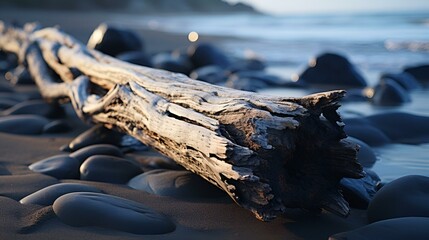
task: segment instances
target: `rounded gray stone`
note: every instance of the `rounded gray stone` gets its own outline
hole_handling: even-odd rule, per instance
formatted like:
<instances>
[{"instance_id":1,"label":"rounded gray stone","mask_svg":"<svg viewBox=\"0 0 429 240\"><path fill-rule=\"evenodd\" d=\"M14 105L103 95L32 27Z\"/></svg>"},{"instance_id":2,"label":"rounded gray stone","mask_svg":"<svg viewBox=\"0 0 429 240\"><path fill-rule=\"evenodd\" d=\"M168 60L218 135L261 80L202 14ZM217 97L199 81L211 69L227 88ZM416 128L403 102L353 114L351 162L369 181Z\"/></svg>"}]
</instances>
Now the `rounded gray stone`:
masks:
<instances>
[{"instance_id":1,"label":"rounded gray stone","mask_svg":"<svg viewBox=\"0 0 429 240\"><path fill-rule=\"evenodd\" d=\"M376 193L369 205L367 214L369 222L374 222L392 218L407 217L429 217L429 177L414 175L410 175L395 180L385 185Z\"/></svg>"},{"instance_id":2,"label":"rounded gray stone","mask_svg":"<svg viewBox=\"0 0 429 240\"><path fill-rule=\"evenodd\" d=\"M6 116L0 117L0 132L15 134L30 134L28 135L37 134L41 134L45 125L49 123L49 120L44 117L39 116L35 115L14 115L12 116Z\"/></svg>"},{"instance_id":3,"label":"rounded gray stone","mask_svg":"<svg viewBox=\"0 0 429 240\"><path fill-rule=\"evenodd\" d=\"M96 181L112 183L123 184L128 182L132 178L137 175L142 173L140 166L136 163L132 161L126 159L113 156L101 155L95 155L90 157L81 165L80 170L82 180Z\"/></svg>"},{"instance_id":4,"label":"rounded gray stone","mask_svg":"<svg viewBox=\"0 0 429 240\"><path fill-rule=\"evenodd\" d=\"M83 184L77 183L59 183L44 188L37 191L21 199L20 202L22 204L34 204L46 206L52 205L57 198L68 193L77 192L92 192L101 193L102 191L95 187Z\"/></svg>"},{"instance_id":5,"label":"rounded gray stone","mask_svg":"<svg viewBox=\"0 0 429 240\"><path fill-rule=\"evenodd\" d=\"M128 186L129 186L135 189L142 190L146 192L163 196L168 196L185 199L190 198L207 198L223 196L225 195L222 191L197 175L187 171L179 170L181 171L173 170L158 169L156 170L149 171L135 177L128 182Z\"/></svg>"},{"instance_id":6,"label":"rounded gray stone","mask_svg":"<svg viewBox=\"0 0 429 240\"><path fill-rule=\"evenodd\" d=\"M91 145L80 149L70 154L70 156L75 158L81 163L82 163L88 158L94 155L107 155L112 156L123 157L124 155L121 150L117 147L113 145L107 144L94 144L96 145Z\"/></svg>"},{"instance_id":7,"label":"rounded gray stone","mask_svg":"<svg viewBox=\"0 0 429 240\"><path fill-rule=\"evenodd\" d=\"M97 193L85 193L79 192L77 193L69 193L58 198L53 205L53 210L60 220L66 224L77 227L81 227L94 226L137 234L163 234L171 232L175 230L175 224L165 216L160 214L140 203L114 196Z\"/></svg>"},{"instance_id":8,"label":"rounded gray stone","mask_svg":"<svg viewBox=\"0 0 429 240\"><path fill-rule=\"evenodd\" d=\"M58 179L75 179L79 178L79 162L74 158L70 157L67 155L57 155L39 161L34 163L29 166L29 169L36 172L52 176Z\"/></svg>"}]
</instances>

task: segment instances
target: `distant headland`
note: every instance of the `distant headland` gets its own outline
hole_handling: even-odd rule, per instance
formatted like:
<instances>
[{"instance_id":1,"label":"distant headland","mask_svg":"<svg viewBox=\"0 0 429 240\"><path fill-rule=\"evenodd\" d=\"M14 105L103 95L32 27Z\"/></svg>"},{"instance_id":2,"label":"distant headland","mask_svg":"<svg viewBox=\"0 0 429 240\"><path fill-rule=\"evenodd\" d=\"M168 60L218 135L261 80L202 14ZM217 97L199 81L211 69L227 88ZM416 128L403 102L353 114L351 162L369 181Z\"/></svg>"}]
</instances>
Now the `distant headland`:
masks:
<instances>
[{"instance_id":1,"label":"distant headland","mask_svg":"<svg viewBox=\"0 0 429 240\"><path fill-rule=\"evenodd\" d=\"M115 12L138 13L212 13L223 13L227 12L232 13L238 13L242 12L249 13L257 13L259 12L252 7L242 3L231 4L221 0L177 0L173 1L165 0L124 0L120 1L110 0L78 0L68 1L46 0L35 1L31 0L3 0L0 4L3 9L3 7L12 8L41 9L46 10L61 10L84 11L104 11Z\"/></svg>"}]
</instances>

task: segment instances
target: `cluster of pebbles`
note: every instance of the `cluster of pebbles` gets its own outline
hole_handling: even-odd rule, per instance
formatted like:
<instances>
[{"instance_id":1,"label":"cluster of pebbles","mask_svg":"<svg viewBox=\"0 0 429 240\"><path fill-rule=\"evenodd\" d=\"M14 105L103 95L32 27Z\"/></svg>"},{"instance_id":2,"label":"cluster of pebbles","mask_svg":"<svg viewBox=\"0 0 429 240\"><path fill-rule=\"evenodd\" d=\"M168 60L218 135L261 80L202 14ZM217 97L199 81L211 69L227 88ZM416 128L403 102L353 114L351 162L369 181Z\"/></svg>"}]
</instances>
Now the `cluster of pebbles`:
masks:
<instances>
[{"instance_id":1,"label":"cluster of pebbles","mask_svg":"<svg viewBox=\"0 0 429 240\"><path fill-rule=\"evenodd\" d=\"M82 143L92 143L97 137L93 138L93 134L108 131L107 129L100 131L101 126L95 126L74 139L68 146L76 151L66 154L57 155L40 160L29 165L29 169L35 172L51 176L59 180L82 180L82 182L90 181L126 185L134 189L161 196L168 196L183 199L201 199L217 197L223 197L224 193L198 176L181 168L170 159L160 156L153 158L147 158L127 156L122 149L115 145L103 143L88 145ZM52 205L56 216L63 222L72 226L95 226L109 228L137 234L161 234L170 232L175 229L175 224L167 217L147 207L140 203L104 193L95 187L81 183L60 183L49 186L22 198L20 202L24 204L35 204L45 206ZM83 146L77 150L76 146Z\"/></svg>"},{"instance_id":2,"label":"cluster of pebbles","mask_svg":"<svg viewBox=\"0 0 429 240\"><path fill-rule=\"evenodd\" d=\"M175 231L175 223L168 217L140 203L116 196L110 195L87 183L89 181L123 185L133 189L157 195L183 199L198 199L224 197L224 193L196 175L185 170L169 159L161 156L141 157L137 151L148 150L145 146L136 142L132 137L95 125L78 136L71 142L60 149L65 153L36 161L27 167L32 171L52 177L41 181L38 177L34 193L25 196L13 195L22 204L33 204L50 208L63 223L73 226L96 226L138 234L163 234ZM381 76L378 84L369 91L365 80L353 64L343 56L333 53L325 53L310 61L308 68L293 82L264 72L265 63L257 58L234 60L213 45L207 44L196 44L185 50L150 54L145 53L143 42L134 32L105 25L101 25L90 39L88 46L131 63L182 73L199 80L243 90L254 91L267 87L288 87L310 89L346 88L351 90L346 101L369 101L377 105L395 106L411 101L409 92L427 86L429 82L429 65L410 67L398 73L386 73ZM342 179L341 184L343 194L353 208L367 209L368 225L352 231L334 235L329 239L422 239L429 234L429 178L421 176L407 176L388 183L382 183L376 173L370 169L378 159L371 147L395 143L419 144L429 142L429 117L399 112L388 112L364 117L358 116L344 119L346 133L350 136L349 140L358 143L361 147L358 157L367 174L363 179ZM6 79L19 87L19 92L7 82L0 83L0 133L56 136L73 129L68 118L70 114L61 104L44 102L34 87L30 87L31 80L26 70L15 64L12 56L0 53L0 71L6 72ZM63 180L76 180L71 183Z\"/></svg>"}]
</instances>

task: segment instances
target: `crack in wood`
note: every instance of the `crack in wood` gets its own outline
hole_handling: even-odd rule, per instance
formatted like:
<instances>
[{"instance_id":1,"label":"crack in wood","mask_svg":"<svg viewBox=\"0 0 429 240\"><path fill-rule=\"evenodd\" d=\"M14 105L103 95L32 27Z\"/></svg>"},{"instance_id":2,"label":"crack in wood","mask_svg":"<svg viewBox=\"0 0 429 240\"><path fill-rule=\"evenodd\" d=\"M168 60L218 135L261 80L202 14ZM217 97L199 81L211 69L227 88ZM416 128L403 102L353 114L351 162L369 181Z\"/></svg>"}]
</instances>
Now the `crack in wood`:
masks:
<instances>
[{"instance_id":1,"label":"crack in wood","mask_svg":"<svg viewBox=\"0 0 429 240\"><path fill-rule=\"evenodd\" d=\"M237 203L255 214L257 218L265 221L270 220L283 213L287 207L295 207L315 211L326 209L343 216L349 214L349 208L338 189L342 177L362 178L362 168L356 160L357 146L346 141L341 119L337 112L339 99L346 93L342 90L319 93L301 98L272 97L227 88L193 80L180 74L129 64L87 48L72 37L54 28L41 28L34 25L27 25L22 29L8 25L0 21L0 49L6 52L17 54L22 63L26 65L45 99L51 101L69 98L78 116L83 120L101 124L124 132L164 154L223 190Z\"/></svg>"}]
</instances>

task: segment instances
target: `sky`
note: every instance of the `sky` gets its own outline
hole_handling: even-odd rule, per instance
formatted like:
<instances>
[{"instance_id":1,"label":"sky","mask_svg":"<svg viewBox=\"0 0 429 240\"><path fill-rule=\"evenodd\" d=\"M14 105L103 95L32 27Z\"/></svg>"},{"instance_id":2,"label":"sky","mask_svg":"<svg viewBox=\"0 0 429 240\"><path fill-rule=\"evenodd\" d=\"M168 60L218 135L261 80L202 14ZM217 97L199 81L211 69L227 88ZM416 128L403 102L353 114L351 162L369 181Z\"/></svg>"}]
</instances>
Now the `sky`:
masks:
<instances>
[{"instance_id":1,"label":"sky","mask_svg":"<svg viewBox=\"0 0 429 240\"><path fill-rule=\"evenodd\" d=\"M243 2L249 4L262 11L267 13L280 14L290 14L297 13L295 14L308 13L334 13L347 12L345 13L354 12L388 12L409 11L413 11L417 10L422 11L429 11L429 0L227 0L225 1L233 3L238 2Z\"/></svg>"}]
</instances>

